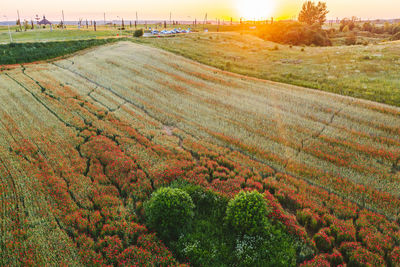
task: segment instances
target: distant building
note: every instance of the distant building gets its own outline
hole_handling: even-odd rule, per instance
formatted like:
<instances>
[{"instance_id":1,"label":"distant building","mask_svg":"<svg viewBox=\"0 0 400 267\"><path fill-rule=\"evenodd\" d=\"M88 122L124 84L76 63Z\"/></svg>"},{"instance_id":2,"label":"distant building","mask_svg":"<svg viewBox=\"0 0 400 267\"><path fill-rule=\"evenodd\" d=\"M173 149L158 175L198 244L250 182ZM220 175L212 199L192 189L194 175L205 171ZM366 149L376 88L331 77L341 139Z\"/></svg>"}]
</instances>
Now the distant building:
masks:
<instances>
[{"instance_id":1,"label":"distant building","mask_svg":"<svg viewBox=\"0 0 400 267\"><path fill-rule=\"evenodd\" d=\"M44 15L42 20L38 22L38 25L52 25L52 23L45 18L45 17Z\"/></svg>"}]
</instances>

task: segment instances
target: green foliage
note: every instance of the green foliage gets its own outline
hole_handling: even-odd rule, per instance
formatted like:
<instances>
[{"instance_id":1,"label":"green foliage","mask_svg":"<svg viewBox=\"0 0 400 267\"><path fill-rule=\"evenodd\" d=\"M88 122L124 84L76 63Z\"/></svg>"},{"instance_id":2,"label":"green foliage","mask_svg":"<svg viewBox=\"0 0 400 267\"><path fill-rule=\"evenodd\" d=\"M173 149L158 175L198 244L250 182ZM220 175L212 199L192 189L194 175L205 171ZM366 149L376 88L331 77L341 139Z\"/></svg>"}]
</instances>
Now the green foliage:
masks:
<instances>
[{"instance_id":1,"label":"green foliage","mask_svg":"<svg viewBox=\"0 0 400 267\"><path fill-rule=\"evenodd\" d=\"M296 251L292 241L282 229L278 226L273 226L271 225L265 232L260 235L250 236L252 235L245 235L236 240L235 249L235 261L241 266L296 266Z\"/></svg>"},{"instance_id":2,"label":"green foliage","mask_svg":"<svg viewBox=\"0 0 400 267\"><path fill-rule=\"evenodd\" d=\"M173 188L179 188L189 194L191 198L195 205L195 213L202 216L208 215L206 216L218 217L225 212L228 201L228 199L224 197L217 194L210 190L206 190L199 186L195 185L179 180L172 183L171 186Z\"/></svg>"},{"instance_id":3,"label":"green foliage","mask_svg":"<svg viewBox=\"0 0 400 267\"><path fill-rule=\"evenodd\" d=\"M241 192L233 199L229 201L226 213L226 217L225 219L228 226L232 228L233 231L239 234L257 234L263 232L268 223L266 217L269 212L267 208L266 203L263 197L259 192L254 191L252 192Z\"/></svg>"},{"instance_id":4,"label":"green foliage","mask_svg":"<svg viewBox=\"0 0 400 267\"><path fill-rule=\"evenodd\" d=\"M143 36L144 32L143 29L138 29L140 30L135 30L133 36L134 37L139 37Z\"/></svg>"},{"instance_id":5,"label":"green foliage","mask_svg":"<svg viewBox=\"0 0 400 267\"><path fill-rule=\"evenodd\" d=\"M283 229L281 225L273 225L267 221L266 214L266 209L264 201L259 193L242 193L234 199L245 197L245 201L254 204L264 216L261 220L263 226L257 234L247 234L243 235L239 234L226 224L221 223L226 215L229 201L226 198L204 188L181 181L174 181L171 185L172 190L181 190L187 193L193 201L195 208L194 210L195 214L191 227L182 231L177 240L167 239L163 240L182 262L189 261L191 265L196 266L294 266L296 262L297 247L291 238ZM264 206L257 205L261 202Z\"/></svg>"},{"instance_id":6,"label":"green foliage","mask_svg":"<svg viewBox=\"0 0 400 267\"><path fill-rule=\"evenodd\" d=\"M181 232L189 225L194 215L194 205L192 200L186 192L180 189L170 188L161 188L152 194L150 200L146 202L144 206L145 210L147 225L158 232L163 239L176 239Z\"/></svg>"},{"instance_id":7,"label":"green foliage","mask_svg":"<svg viewBox=\"0 0 400 267\"><path fill-rule=\"evenodd\" d=\"M35 61L51 59L73 53L77 51L95 46L101 45L117 41L116 39L94 39L90 40L68 41L47 42L25 43L13 43L0 45L0 65L5 64L16 64L33 62Z\"/></svg>"}]
</instances>

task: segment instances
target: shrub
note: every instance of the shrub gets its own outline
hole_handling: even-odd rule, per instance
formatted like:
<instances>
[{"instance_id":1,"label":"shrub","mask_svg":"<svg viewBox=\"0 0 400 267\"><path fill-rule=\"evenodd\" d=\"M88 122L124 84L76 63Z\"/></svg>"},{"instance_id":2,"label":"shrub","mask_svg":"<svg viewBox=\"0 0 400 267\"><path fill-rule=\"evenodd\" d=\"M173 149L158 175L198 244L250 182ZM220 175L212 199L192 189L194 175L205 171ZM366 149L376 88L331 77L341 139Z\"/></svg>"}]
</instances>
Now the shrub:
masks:
<instances>
[{"instance_id":1,"label":"shrub","mask_svg":"<svg viewBox=\"0 0 400 267\"><path fill-rule=\"evenodd\" d=\"M395 247L391 253L390 252L389 259L391 266L400 266L400 249L399 247Z\"/></svg>"},{"instance_id":2,"label":"shrub","mask_svg":"<svg viewBox=\"0 0 400 267\"><path fill-rule=\"evenodd\" d=\"M345 40L345 44L348 45L355 45L357 42L357 37L355 33L354 32L350 32L347 36Z\"/></svg>"},{"instance_id":3,"label":"shrub","mask_svg":"<svg viewBox=\"0 0 400 267\"><path fill-rule=\"evenodd\" d=\"M144 29L138 29L140 30L135 30L133 36L136 37L142 37L144 33L143 30Z\"/></svg>"},{"instance_id":4,"label":"shrub","mask_svg":"<svg viewBox=\"0 0 400 267\"><path fill-rule=\"evenodd\" d=\"M236 240L235 253L236 262L235 266L296 266L296 252L292 244L286 236L277 228L271 228L269 232L271 234L268 239L264 236L251 236L245 235Z\"/></svg>"},{"instance_id":5,"label":"shrub","mask_svg":"<svg viewBox=\"0 0 400 267\"><path fill-rule=\"evenodd\" d=\"M349 259L353 252L354 251L361 247L361 244L357 242L345 242L343 243L342 243L339 249L342 254L347 262Z\"/></svg>"},{"instance_id":6,"label":"shrub","mask_svg":"<svg viewBox=\"0 0 400 267\"><path fill-rule=\"evenodd\" d=\"M326 259L325 255L317 255L311 260L305 262L300 265L302 267L330 267L331 265L327 258Z\"/></svg>"},{"instance_id":7,"label":"shrub","mask_svg":"<svg viewBox=\"0 0 400 267\"><path fill-rule=\"evenodd\" d=\"M267 208L266 203L262 195L256 191L250 192L245 192L241 191L233 200L229 201L225 219L229 227L232 227L232 230L239 234L248 234L250 235L255 234L262 233L267 223L267 216L269 212Z\"/></svg>"},{"instance_id":8,"label":"shrub","mask_svg":"<svg viewBox=\"0 0 400 267\"><path fill-rule=\"evenodd\" d=\"M342 243L343 242L352 242L356 240L356 230L354 226L351 221L346 221L334 220L330 226L330 229L332 234L335 238L336 244L338 245Z\"/></svg>"},{"instance_id":9,"label":"shrub","mask_svg":"<svg viewBox=\"0 0 400 267\"><path fill-rule=\"evenodd\" d=\"M333 253L328 255L327 254L327 258L331 264L331 266L337 266L343 264L344 260L342 255L338 250L334 249L333 248Z\"/></svg>"},{"instance_id":10,"label":"shrub","mask_svg":"<svg viewBox=\"0 0 400 267\"><path fill-rule=\"evenodd\" d=\"M151 199L144 204L145 210L146 221L149 227L157 231L163 239L167 240L172 239L176 239L181 232L189 225L194 215L194 205L192 200L188 194L181 189L167 188L161 188L152 194Z\"/></svg>"},{"instance_id":11,"label":"shrub","mask_svg":"<svg viewBox=\"0 0 400 267\"><path fill-rule=\"evenodd\" d=\"M385 262L383 258L379 255L371 252L364 248L360 247L358 249L354 250L350 257L349 262L349 266L359 267L376 266L385 266Z\"/></svg>"},{"instance_id":12,"label":"shrub","mask_svg":"<svg viewBox=\"0 0 400 267\"><path fill-rule=\"evenodd\" d=\"M322 252L328 252L332 251L334 238L330 236L330 229L328 228L322 228L318 233L314 235L313 239L315 243L318 250Z\"/></svg>"},{"instance_id":13,"label":"shrub","mask_svg":"<svg viewBox=\"0 0 400 267\"><path fill-rule=\"evenodd\" d=\"M398 32L392 36L391 40L396 41L396 40L400 40L400 32Z\"/></svg>"},{"instance_id":14,"label":"shrub","mask_svg":"<svg viewBox=\"0 0 400 267\"><path fill-rule=\"evenodd\" d=\"M329 46L332 44L326 31L321 29L319 26L312 26L296 22L281 22L270 25L265 25L256 33L259 37L270 41L292 45L311 45L313 44L319 46Z\"/></svg>"},{"instance_id":15,"label":"shrub","mask_svg":"<svg viewBox=\"0 0 400 267\"><path fill-rule=\"evenodd\" d=\"M296 217L299 223L304 226L313 231L318 231L322 225L322 221L319 215L315 213L312 212L311 209L307 208L306 209L300 210L297 211Z\"/></svg>"}]
</instances>

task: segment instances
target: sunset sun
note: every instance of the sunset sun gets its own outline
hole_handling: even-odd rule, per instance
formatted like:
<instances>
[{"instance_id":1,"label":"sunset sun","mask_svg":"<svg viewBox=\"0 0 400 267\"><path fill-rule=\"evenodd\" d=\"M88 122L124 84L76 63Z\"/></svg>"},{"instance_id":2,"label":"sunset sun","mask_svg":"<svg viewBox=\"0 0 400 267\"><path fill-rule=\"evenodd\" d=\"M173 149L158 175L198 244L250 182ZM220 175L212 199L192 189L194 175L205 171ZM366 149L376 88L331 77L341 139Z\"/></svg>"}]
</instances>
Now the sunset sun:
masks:
<instances>
[{"instance_id":1,"label":"sunset sun","mask_svg":"<svg viewBox=\"0 0 400 267\"><path fill-rule=\"evenodd\" d=\"M240 16L246 19L256 19L267 18L273 14L275 6L274 4L274 0L236 0L236 5L238 12Z\"/></svg>"}]
</instances>

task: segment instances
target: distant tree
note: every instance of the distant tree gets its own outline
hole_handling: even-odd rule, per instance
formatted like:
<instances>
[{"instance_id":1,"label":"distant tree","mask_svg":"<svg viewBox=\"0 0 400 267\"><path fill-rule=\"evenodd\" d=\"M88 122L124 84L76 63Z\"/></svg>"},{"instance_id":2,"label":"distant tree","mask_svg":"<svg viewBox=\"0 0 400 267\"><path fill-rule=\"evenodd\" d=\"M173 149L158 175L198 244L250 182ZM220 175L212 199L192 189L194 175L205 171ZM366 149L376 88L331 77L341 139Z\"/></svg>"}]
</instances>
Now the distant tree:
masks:
<instances>
[{"instance_id":1,"label":"distant tree","mask_svg":"<svg viewBox=\"0 0 400 267\"><path fill-rule=\"evenodd\" d=\"M298 20L301 22L308 23L306 24L312 25L317 24L321 26L325 23L326 19L326 15L330 12L327 10L327 6L326 3L322 2L318 2L318 4L313 3L315 2L310 1L306 1L303 5L301 10L299 14Z\"/></svg>"},{"instance_id":2,"label":"distant tree","mask_svg":"<svg viewBox=\"0 0 400 267\"><path fill-rule=\"evenodd\" d=\"M374 28L372 24L370 22L366 22L362 25L364 26L362 27L364 31L372 32L373 28Z\"/></svg>"},{"instance_id":3,"label":"distant tree","mask_svg":"<svg viewBox=\"0 0 400 267\"><path fill-rule=\"evenodd\" d=\"M354 17L351 19L345 18L341 20L340 25L340 31L345 32L349 31L353 31L353 30L356 26L356 21L353 19L356 17Z\"/></svg>"}]
</instances>

